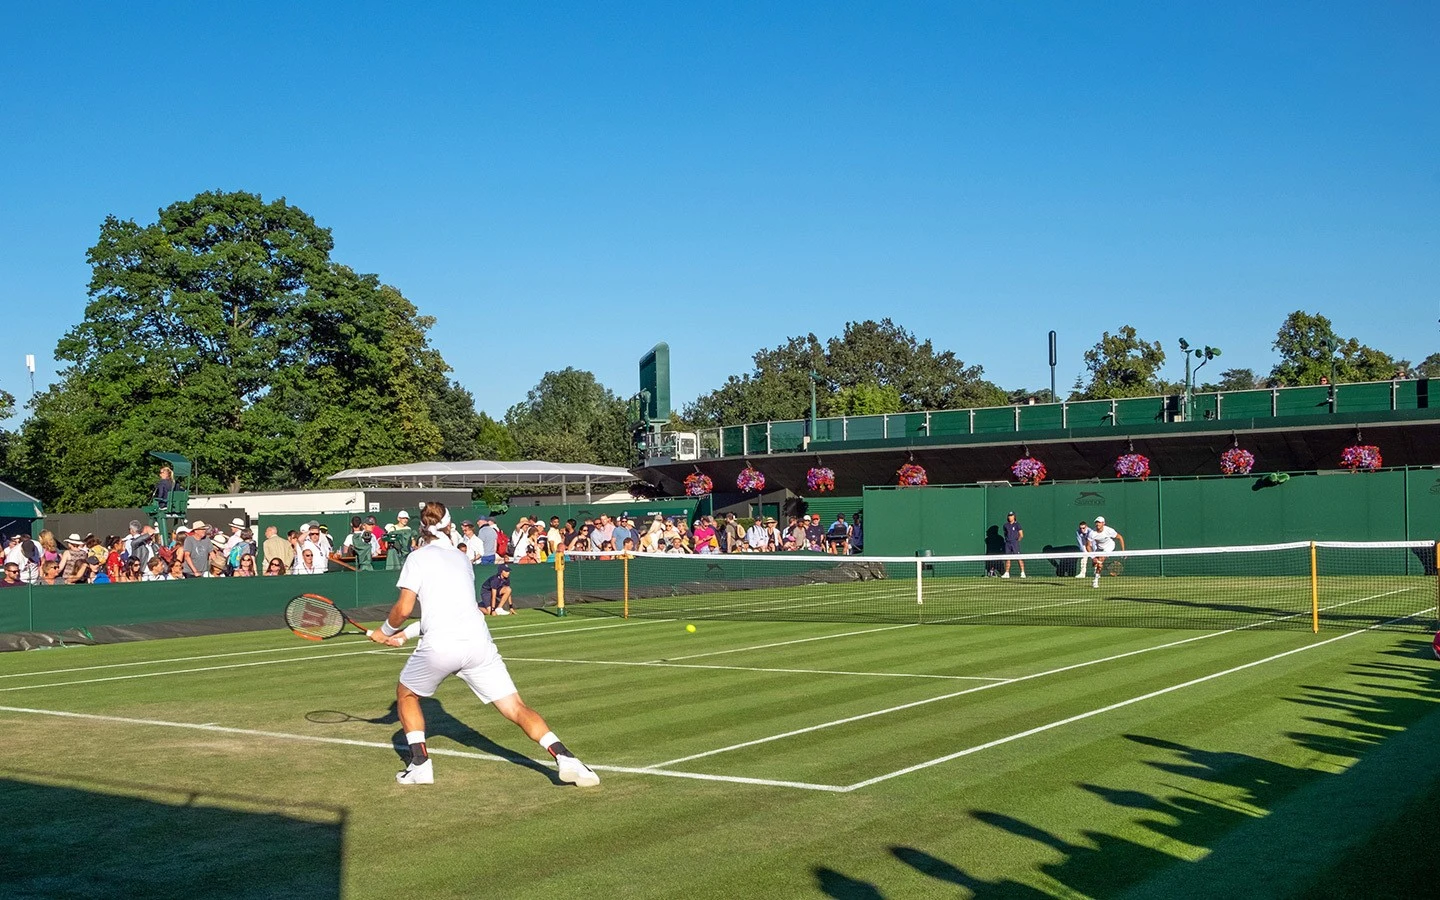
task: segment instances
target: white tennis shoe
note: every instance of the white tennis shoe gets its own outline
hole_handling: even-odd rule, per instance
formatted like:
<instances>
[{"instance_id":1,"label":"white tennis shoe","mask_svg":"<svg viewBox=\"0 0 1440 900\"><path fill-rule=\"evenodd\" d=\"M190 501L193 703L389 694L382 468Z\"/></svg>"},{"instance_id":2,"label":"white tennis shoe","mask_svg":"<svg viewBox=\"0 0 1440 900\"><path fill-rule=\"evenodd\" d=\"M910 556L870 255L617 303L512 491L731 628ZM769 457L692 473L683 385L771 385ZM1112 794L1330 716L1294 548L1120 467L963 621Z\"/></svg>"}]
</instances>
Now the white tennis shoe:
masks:
<instances>
[{"instance_id":1,"label":"white tennis shoe","mask_svg":"<svg viewBox=\"0 0 1440 900\"><path fill-rule=\"evenodd\" d=\"M497 608L493 614L502 616L511 614L510 610L503 608Z\"/></svg>"},{"instance_id":2,"label":"white tennis shoe","mask_svg":"<svg viewBox=\"0 0 1440 900\"><path fill-rule=\"evenodd\" d=\"M403 771L396 773L396 781L401 784L433 784L434 780L432 760L428 758L422 763L417 765L412 762Z\"/></svg>"},{"instance_id":3,"label":"white tennis shoe","mask_svg":"<svg viewBox=\"0 0 1440 900\"><path fill-rule=\"evenodd\" d=\"M1098 588L1100 580L1100 575L1096 574L1093 579L1092 583L1092 587Z\"/></svg>"},{"instance_id":4,"label":"white tennis shoe","mask_svg":"<svg viewBox=\"0 0 1440 900\"><path fill-rule=\"evenodd\" d=\"M1003 579L1009 579L1011 576L1009 572L1004 572L1000 577Z\"/></svg>"},{"instance_id":5,"label":"white tennis shoe","mask_svg":"<svg viewBox=\"0 0 1440 900\"><path fill-rule=\"evenodd\" d=\"M594 771L573 756L557 756L560 781L574 784L581 787L592 787L599 785L599 777Z\"/></svg>"}]
</instances>

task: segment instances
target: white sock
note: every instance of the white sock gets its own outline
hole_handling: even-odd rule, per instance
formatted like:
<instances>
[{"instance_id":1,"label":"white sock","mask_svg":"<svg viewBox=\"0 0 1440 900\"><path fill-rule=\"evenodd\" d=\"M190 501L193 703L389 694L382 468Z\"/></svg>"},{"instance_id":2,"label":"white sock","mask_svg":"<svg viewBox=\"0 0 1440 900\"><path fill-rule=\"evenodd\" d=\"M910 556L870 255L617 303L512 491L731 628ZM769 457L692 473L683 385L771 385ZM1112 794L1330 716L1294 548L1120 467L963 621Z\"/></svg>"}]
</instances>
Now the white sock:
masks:
<instances>
[{"instance_id":1,"label":"white sock","mask_svg":"<svg viewBox=\"0 0 1440 900\"><path fill-rule=\"evenodd\" d=\"M558 737L552 732L547 731L539 740L538 742L542 748L548 751L552 745L559 742Z\"/></svg>"}]
</instances>

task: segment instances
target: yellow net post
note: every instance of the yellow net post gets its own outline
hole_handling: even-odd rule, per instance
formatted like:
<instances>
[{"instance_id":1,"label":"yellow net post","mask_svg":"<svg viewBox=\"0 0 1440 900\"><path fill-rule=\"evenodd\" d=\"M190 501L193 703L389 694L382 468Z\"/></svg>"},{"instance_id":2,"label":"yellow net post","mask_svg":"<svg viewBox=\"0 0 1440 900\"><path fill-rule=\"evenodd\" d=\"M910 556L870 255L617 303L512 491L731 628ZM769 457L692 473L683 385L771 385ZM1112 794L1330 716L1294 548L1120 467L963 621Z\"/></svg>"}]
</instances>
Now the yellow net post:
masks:
<instances>
[{"instance_id":1,"label":"yellow net post","mask_svg":"<svg viewBox=\"0 0 1440 900\"><path fill-rule=\"evenodd\" d=\"M557 603L556 615L560 617L566 616L564 586L564 552L560 551L555 554L555 566L557 585L556 593Z\"/></svg>"},{"instance_id":2,"label":"yellow net post","mask_svg":"<svg viewBox=\"0 0 1440 900\"><path fill-rule=\"evenodd\" d=\"M1317 554L1316 543L1312 541L1310 545L1310 564L1312 603L1312 632L1319 633L1319 599Z\"/></svg>"},{"instance_id":3,"label":"yellow net post","mask_svg":"<svg viewBox=\"0 0 1440 900\"><path fill-rule=\"evenodd\" d=\"M1435 542L1435 555L1433 558L1436 562L1437 585L1436 586L1436 620L1440 623L1440 539Z\"/></svg>"},{"instance_id":4,"label":"yellow net post","mask_svg":"<svg viewBox=\"0 0 1440 900\"><path fill-rule=\"evenodd\" d=\"M623 617L628 619L629 583L629 568L630 554L626 553L622 554L623 580Z\"/></svg>"}]
</instances>

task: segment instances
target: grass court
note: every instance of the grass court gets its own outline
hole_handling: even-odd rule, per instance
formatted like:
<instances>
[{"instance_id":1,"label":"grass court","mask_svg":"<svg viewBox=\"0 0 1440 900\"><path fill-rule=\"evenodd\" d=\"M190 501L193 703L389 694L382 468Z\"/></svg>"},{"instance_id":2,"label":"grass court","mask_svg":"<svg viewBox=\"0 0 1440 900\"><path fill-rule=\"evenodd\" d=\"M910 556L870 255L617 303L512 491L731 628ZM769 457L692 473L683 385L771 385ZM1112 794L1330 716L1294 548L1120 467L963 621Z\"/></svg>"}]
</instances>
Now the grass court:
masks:
<instances>
[{"instance_id":1,"label":"grass court","mask_svg":"<svg viewBox=\"0 0 1440 900\"><path fill-rule=\"evenodd\" d=\"M283 630L0 655L0 735L10 750L0 768L0 881L7 896L501 897L529 898L1386 896L1425 894L1440 790L1433 759L1440 736L1440 670L1426 634L1356 626L1309 631L1258 627L1178 628L987 624L982 627L886 621L767 621L751 615L705 616L692 596L660 618L617 619L598 604L561 619L536 609L489 622L523 696L603 779L596 790L559 785L547 755L452 678L425 707L436 785L396 786L402 740L392 703L395 678L411 648L383 649L352 636L312 645Z\"/></svg>"}]
</instances>

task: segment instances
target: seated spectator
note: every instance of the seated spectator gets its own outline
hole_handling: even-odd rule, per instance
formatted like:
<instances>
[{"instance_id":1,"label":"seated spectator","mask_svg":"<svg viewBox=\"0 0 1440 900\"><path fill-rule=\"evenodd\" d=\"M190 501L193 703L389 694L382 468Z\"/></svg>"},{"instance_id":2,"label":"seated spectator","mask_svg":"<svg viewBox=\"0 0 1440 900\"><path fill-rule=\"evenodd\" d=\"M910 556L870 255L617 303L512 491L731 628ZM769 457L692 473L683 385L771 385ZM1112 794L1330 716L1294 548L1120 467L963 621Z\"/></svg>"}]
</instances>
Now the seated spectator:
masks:
<instances>
[{"instance_id":1,"label":"seated spectator","mask_svg":"<svg viewBox=\"0 0 1440 900\"><path fill-rule=\"evenodd\" d=\"M828 528L825 535L827 553L843 555L848 552L849 544L850 529L843 514L837 514L837 518Z\"/></svg>"},{"instance_id":2,"label":"seated spectator","mask_svg":"<svg viewBox=\"0 0 1440 900\"><path fill-rule=\"evenodd\" d=\"M277 558L271 558L267 564L264 574L266 576L277 576L286 574L286 567L282 559Z\"/></svg>"},{"instance_id":3,"label":"seated spectator","mask_svg":"<svg viewBox=\"0 0 1440 900\"><path fill-rule=\"evenodd\" d=\"M239 559L239 563L235 568L233 572L233 577L253 577L259 574L255 568L255 558L253 554L248 552L241 555Z\"/></svg>"},{"instance_id":4,"label":"seated spectator","mask_svg":"<svg viewBox=\"0 0 1440 900\"><path fill-rule=\"evenodd\" d=\"M671 539L664 552L671 554L689 554L690 550L686 547L682 538L676 536Z\"/></svg>"},{"instance_id":5,"label":"seated spectator","mask_svg":"<svg viewBox=\"0 0 1440 900\"><path fill-rule=\"evenodd\" d=\"M294 574L299 575L317 575L324 574L326 570L326 565L323 559L318 558L318 550L308 543L303 546L297 561Z\"/></svg>"},{"instance_id":6,"label":"seated spectator","mask_svg":"<svg viewBox=\"0 0 1440 900\"><path fill-rule=\"evenodd\" d=\"M185 573L182 560L178 558L170 563L168 571L168 580L184 580L187 576Z\"/></svg>"},{"instance_id":7,"label":"seated spectator","mask_svg":"<svg viewBox=\"0 0 1440 900\"><path fill-rule=\"evenodd\" d=\"M220 543L212 542L210 552L208 556L208 568L207 577L224 577L229 574L228 554Z\"/></svg>"},{"instance_id":8,"label":"seated spectator","mask_svg":"<svg viewBox=\"0 0 1440 900\"><path fill-rule=\"evenodd\" d=\"M121 576L120 581L126 583L136 583L142 581L144 572L141 561L137 558L130 558L125 564L121 571Z\"/></svg>"},{"instance_id":9,"label":"seated spectator","mask_svg":"<svg viewBox=\"0 0 1440 900\"><path fill-rule=\"evenodd\" d=\"M696 553L708 554L718 552L718 543L715 539L716 533L713 518L704 517L697 522L694 531L694 548Z\"/></svg>"},{"instance_id":10,"label":"seated spectator","mask_svg":"<svg viewBox=\"0 0 1440 900\"><path fill-rule=\"evenodd\" d=\"M851 528L849 541L850 551L851 555L863 554L863 514L860 510L854 513L854 523Z\"/></svg>"},{"instance_id":11,"label":"seated spectator","mask_svg":"<svg viewBox=\"0 0 1440 900\"><path fill-rule=\"evenodd\" d=\"M146 565L146 571L141 575L140 580L146 582L169 580L166 571L166 567L162 559L158 557L152 557Z\"/></svg>"},{"instance_id":12,"label":"seated spectator","mask_svg":"<svg viewBox=\"0 0 1440 900\"><path fill-rule=\"evenodd\" d=\"M15 563L5 563L3 570L3 578L0 578L0 588L22 587L26 585L21 579L21 567Z\"/></svg>"},{"instance_id":13,"label":"seated spectator","mask_svg":"<svg viewBox=\"0 0 1440 900\"><path fill-rule=\"evenodd\" d=\"M61 575L61 562L54 560L47 560L41 564L41 576L38 583L44 585L57 585L65 583Z\"/></svg>"},{"instance_id":14,"label":"seated spectator","mask_svg":"<svg viewBox=\"0 0 1440 900\"><path fill-rule=\"evenodd\" d=\"M515 562L518 564L537 564L541 561L538 557L538 548L532 544L526 549L524 554Z\"/></svg>"}]
</instances>

